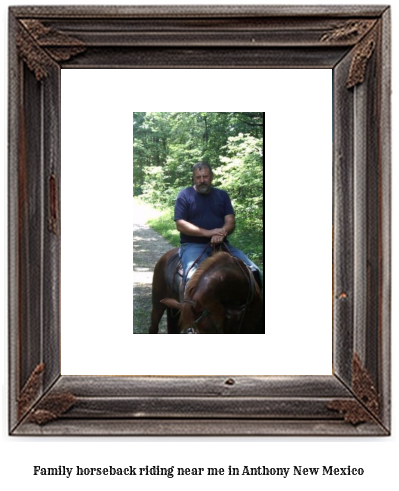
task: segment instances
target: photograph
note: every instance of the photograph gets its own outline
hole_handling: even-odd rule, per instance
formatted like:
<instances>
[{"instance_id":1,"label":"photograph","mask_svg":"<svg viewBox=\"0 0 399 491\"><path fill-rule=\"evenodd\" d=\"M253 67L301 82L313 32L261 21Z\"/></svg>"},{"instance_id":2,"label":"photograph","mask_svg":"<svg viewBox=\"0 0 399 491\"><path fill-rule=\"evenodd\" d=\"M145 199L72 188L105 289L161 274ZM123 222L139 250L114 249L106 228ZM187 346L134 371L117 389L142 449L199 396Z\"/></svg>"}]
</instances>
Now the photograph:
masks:
<instances>
[{"instance_id":1,"label":"photograph","mask_svg":"<svg viewBox=\"0 0 399 491\"><path fill-rule=\"evenodd\" d=\"M186 113L147 113L133 113L133 248L133 332L137 334L151 333L190 334L264 334L262 283L264 233L263 228L263 148L264 112Z\"/></svg>"}]
</instances>

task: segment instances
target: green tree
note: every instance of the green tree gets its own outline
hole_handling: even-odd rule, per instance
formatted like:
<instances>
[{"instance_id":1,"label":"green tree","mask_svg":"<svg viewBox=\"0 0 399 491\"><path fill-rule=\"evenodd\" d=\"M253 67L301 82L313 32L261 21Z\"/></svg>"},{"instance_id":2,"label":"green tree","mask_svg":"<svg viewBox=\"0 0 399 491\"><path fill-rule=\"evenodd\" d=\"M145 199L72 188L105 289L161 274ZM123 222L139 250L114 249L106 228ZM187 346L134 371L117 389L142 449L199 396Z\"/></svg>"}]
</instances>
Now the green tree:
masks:
<instances>
[{"instance_id":1,"label":"green tree","mask_svg":"<svg viewBox=\"0 0 399 491\"><path fill-rule=\"evenodd\" d=\"M245 220L246 225L259 232L263 231L263 140L247 134L240 134L236 136L229 137L226 147L228 155L219 157L223 165L215 169L215 184L225 189L229 192L237 217L238 222L240 219Z\"/></svg>"}]
</instances>

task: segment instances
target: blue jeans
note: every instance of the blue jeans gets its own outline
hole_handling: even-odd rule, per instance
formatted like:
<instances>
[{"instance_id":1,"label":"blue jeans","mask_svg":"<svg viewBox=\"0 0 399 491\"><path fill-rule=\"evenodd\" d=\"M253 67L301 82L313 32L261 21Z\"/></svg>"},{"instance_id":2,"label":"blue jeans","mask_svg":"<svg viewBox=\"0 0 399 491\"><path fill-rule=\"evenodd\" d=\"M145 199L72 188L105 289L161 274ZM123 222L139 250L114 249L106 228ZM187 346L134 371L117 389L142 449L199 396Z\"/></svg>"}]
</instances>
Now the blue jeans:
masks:
<instances>
[{"instance_id":1,"label":"blue jeans","mask_svg":"<svg viewBox=\"0 0 399 491\"><path fill-rule=\"evenodd\" d=\"M182 264L185 284L187 283L198 267L200 263L212 254L213 250L211 245L206 246L206 244L190 243L184 243L180 245L179 254ZM227 246L232 255L242 260L253 272L257 272L261 280L261 274L259 269L242 251L228 243Z\"/></svg>"}]
</instances>

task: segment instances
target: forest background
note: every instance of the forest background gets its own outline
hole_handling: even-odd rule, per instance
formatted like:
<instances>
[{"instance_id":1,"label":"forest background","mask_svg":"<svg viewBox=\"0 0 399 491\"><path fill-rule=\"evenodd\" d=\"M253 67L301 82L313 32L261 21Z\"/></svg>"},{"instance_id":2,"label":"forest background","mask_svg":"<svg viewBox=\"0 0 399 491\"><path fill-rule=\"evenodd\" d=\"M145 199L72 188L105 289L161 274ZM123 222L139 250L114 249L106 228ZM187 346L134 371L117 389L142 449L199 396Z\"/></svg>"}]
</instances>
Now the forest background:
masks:
<instances>
[{"instance_id":1,"label":"forest background","mask_svg":"<svg viewBox=\"0 0 399 491\"><path fill-rule=\"evenodd\" d=\"M180 190L191 185L192 166L200 160L211 164L214 176L213 185L229 192L236 215L236 228L229 240L237 247L242 250L263 270L263 162L264 114L260 112L193 112L189 113L169 112L133 112L133 193L134 199L146 202L159 210L156 218L150 220L149 225L163 236L174 246L179 246L179 236L173 218L175 200Z\"/></svg>"}]
</instances>

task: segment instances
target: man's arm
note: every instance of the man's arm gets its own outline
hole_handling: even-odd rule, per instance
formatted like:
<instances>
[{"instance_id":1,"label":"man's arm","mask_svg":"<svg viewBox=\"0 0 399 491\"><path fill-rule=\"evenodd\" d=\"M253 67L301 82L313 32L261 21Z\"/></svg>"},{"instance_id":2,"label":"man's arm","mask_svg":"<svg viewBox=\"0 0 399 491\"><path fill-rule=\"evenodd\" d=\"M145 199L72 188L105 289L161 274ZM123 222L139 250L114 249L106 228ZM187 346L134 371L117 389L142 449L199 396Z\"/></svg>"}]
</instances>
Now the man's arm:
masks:
<instances>
[{"instance_id":1,"label":"man's arm","mask_svg":"<svg viewBox=\"0 0 399 491\"><path fill-rule=\"evenodd\" d=\"M185 220L181 219L176 220L176 227L178 231L186 235L190 236L205 237L210 238L214 236L221 236L226 235L221 228L208 230L197 226Z\"/></svg>"},{"instance_id":2,"label":"man's arm","mask_svg":"<svg viewBox=\"0 0 399 491\"><path fill-rule=\"evenodd\" d=\"M225 233L226 236L232 234L235 228L235 215L233 214L229 214L231 215L226 215L225 218L224 225L222 229L223 230L227 233Z\"/></svg>"},{"instance_id":3,"label":"man's arm","mask_svg":"<svg viewBox=\"0 0 399 491\"><path fill-rule=\"evenodd\" d=\"M217 228L209 230L199 227L187 221L182 219L176 220L176 227L178 231L186 235L191 236L204 237L211 238L213 242L219 242L221 237L225 237L233 232L235 228L235 216L232 214L225 216L224 224L222 228ZM212 239L215 237L215 240Z\"/></svg>"}]
</instances>

